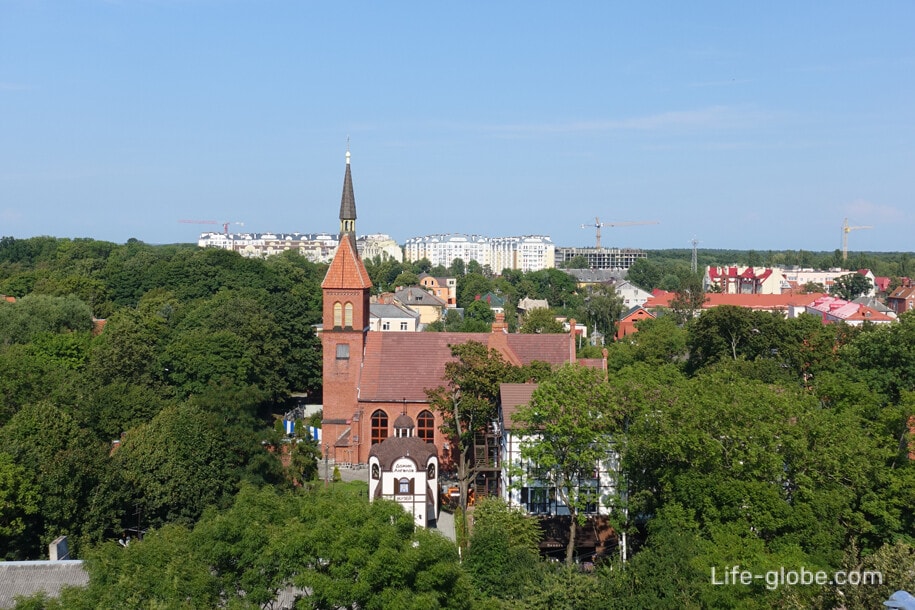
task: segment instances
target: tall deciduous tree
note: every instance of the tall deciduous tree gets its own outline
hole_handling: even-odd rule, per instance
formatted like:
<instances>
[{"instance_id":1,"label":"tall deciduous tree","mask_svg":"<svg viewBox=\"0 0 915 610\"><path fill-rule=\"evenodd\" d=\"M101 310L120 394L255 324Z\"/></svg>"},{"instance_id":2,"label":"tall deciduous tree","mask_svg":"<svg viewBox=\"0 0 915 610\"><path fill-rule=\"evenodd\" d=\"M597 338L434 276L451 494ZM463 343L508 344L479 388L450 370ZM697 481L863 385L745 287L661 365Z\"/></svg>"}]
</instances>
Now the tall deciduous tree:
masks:
<instances>
[{"instance_id":1,"label":"tall deciduous tree","mask_svg":"<svg viewBox=\"0 0 915 610\"><path fill-rule=\"evenodd\" d=\"M510 381L513 366L504 360L498 351L490 349L478 342L470 342L451 346L451 354L457 359L445 365L446 385L427 391L431 406L441 414L443 422L441 429L453 446L452 455L455 462L456 473L461 495L461 507L466 509L467 490L479 470L473 455L475 435L495 420L500 383Z\"/></svg>"},{"instance_id":2,"label":"tall deciduous tree","mask_svg":"<svg viewBox=\"0 0 915 610\"><path fill-rule=\"evenodd\" d=\"M539 543L542 533L535 518L525 514L520 509L509 507L503 500L496 498L482 498L474 507L474 523L465 565L470 573L477 588L485 594L508 600L519 600L538 585Z\"/></svg>"},{"instance_id":3,"label":"tall deciduous tree","mask_svg":"<svg viewBox=\"0 0 915 610\"><path fill-rule=\"evenodd\" d=\"M560 333L564 332L562 324L556 320L556 315L550 308L538 308L528 311L523 317L519 332L526 334L535 334Z\"/></svg>"},{"instance_id":4,"label":"tall deciduous tree","mask_svg":"<svg viewBox=\"0 0 915 610\"><path fill-rule=\"evenodd\" d=\"M600 464L608 462L614 434L621 434L622 415L614 409L609 385L605 381L603 371L584 367L576 364L567 364L534 391L530 404L520 407L514 415L518 434L523 437L521 454L524 458L531 461L556 489L559 497L568 510L571 517L569 540L566 550L566 563L572 563L574 554L576 531L587 505L598 501L592 488L582 485L583 481L593 479L595 471L601 471Z\"/></svg>"},{"instance_id":5,"label":"tall deciduous tree","mask_svg":"<svg viewBox=\"0 0 915 610\"><path fill-rule=\"evenodd\" d=\"M831 293L843 299L852 300L869 292L872 287L871 281L861 273L851 273L835 278L831 289Z\"/></svg>"}]
</instances>

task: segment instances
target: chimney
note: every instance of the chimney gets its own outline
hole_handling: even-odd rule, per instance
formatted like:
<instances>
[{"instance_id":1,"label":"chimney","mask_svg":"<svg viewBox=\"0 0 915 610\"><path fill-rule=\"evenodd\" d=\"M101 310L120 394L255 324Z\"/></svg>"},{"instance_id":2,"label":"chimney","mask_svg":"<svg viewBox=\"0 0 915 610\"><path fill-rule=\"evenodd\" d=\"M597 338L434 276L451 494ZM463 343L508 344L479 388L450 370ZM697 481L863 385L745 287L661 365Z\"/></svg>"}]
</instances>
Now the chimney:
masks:
<instances>
[{"instance_id":1,"label":"chimney","mask_svg":"<svg viewBox=\"0 0 915 610\"><path fill-rule=\"evenodd\" d=\"M501 332L506 334L508 331L508 327L505 322L505 318L504 313L495 313L495 320L492 324L492 332L495 333Z\"/></svg>"}]
</instances>

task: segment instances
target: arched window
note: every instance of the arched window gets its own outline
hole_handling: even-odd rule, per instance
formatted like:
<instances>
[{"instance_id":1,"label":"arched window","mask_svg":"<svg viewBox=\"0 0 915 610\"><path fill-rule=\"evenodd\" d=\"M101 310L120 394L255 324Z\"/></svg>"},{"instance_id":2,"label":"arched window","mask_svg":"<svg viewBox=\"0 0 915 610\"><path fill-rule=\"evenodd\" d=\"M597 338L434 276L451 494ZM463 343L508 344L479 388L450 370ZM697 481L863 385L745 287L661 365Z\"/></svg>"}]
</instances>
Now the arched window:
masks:
<instances>
[{"instance_id":1,"label":"arched window","mask_svg":"<svg viewBox=\"0 0 915 610\"><path fill-rule=\"evenodd\" d=\"M388 434L388 415L382 410L376 410L371 417L371 444L373 445L379 443L387 438Z\"/></svg>"},{"instance_id":2,"label":"arched window","mask_svg":"<svg viewBox=\"0 0 915 610\"><path fill-rule=\"evenodd\" d=\"M343 315L343 309L341 303L335 301L333 308L333 327L342 327Z\"/></svg>"},{"instance_id":3,"label":"arched window","mask_svg":"<svg viewBox=\"0 0 915 610\"><path fill-rule=\"evenodd\" d=\"M344 327L353 328L353 304L349 302L345 303Z\"/></svg>"},{"instance_id":4,"label":"arched window","mask_svg":"<svg viewBox=\"0 0 915 610\"><path fill-rule=\"evenodd\" d=\"M422 410L417 417L416 436L422 440L430 443L434 443L434 430L435 426L433 414L427 410Z\"/></svg>"}]
</instances>

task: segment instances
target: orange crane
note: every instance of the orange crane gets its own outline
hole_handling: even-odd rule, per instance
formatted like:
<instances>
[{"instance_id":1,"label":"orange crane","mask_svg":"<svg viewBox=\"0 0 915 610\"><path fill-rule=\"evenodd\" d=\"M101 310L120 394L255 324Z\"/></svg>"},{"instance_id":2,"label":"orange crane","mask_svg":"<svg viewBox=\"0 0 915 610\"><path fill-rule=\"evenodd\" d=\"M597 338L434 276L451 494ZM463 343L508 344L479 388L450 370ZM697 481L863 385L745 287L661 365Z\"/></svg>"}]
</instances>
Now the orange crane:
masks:
<instances>
[{"instance_id":1,"label":"orange crane","mask_svg":"<svg viewBox=\"0 0 915 610\"><path fill-rule=\"evenodd\" d=\"M656 221L644 221L622 222L601 222L599 217L595 217L595 222L583 224L581 225L581 229L594 227L596 230L596 248L601 249L601 227L612 227L660 224Z\"/></svg>"},{"instance_id":2,"label":"orange crane","mask_svg":"<svg viewBox=\"0 0 915 610\"><path fill-rule=\"evenodd\" d=\"M244 222L222 222L211 220L202 220L182 219L177 222L181 223L198 224L203 224L222 225L224 234L228 235L228 230L230 225L235 225L244 226Z\"/></svg>"},{"instance_id":3,"label":"orange crane","mask_svg":"<svg viewBox=\"0 0 915 610\"><path fill-rule=\"evenodd\" d=\"M850 226L847 218L845 218L842 227L842 251L843 261L847 260L848 250L848 235L852 230L873 229L873 226Z\"/></svg>"}]
</instances>

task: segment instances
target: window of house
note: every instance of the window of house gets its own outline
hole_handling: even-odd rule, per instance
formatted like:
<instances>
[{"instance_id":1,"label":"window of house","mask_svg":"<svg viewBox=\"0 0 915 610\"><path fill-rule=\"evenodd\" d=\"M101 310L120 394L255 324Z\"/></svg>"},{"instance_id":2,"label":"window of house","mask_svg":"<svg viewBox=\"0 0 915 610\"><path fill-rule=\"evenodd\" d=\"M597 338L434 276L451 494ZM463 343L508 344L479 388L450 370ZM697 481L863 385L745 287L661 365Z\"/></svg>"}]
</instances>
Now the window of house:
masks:
<instances>
[{"instance_id":1,"label":"window of house","mask_svg":"<svg viewBox=\"0 0 915 610\"><path fill-rule=\"evenodd\" d=\"M372 414L371 421L371 444L373 445L381 442L388 437L388 415L382 410L377 410Z\"/></svg>"},{"instance_id":2,"label":"window of house","mask_svg":"<svg viewBox=\"0 0 915 610\"><path fill-rule=\"evenodd\" d=\"M401 322L400 325L400 329L401 331L405 331L408 330L408 323L406 322Z\"/></svg>"},{"instance_id":3,"label":"window of house","mask_svg":"<svg viewBox=\"0 0 915 610\"><path fill-rule=\"evenodd\" d=\"M382 325L382 330L385 331L389 331L390 329L390 322L383 322Z\"/></svg>"},{"instance_id":4,"label":"window of house","mask_svg":"<svg viewBox=\"0 0 915 610\"><path fill-rule=\"evenodd\" d=\"M347 302L344 309L344 327L353 327L353 303Z\"/></svg>"},{"instance_id":5,"label":"window of house","mask_svg":"<svg viewBox=\"0 0 915 610\"><path fill-rule=\"evenodd\" d=\"M333 324L334 327L342 327L343 312L342 303L336 302L333 307L333 315L334 319Z\"/></svg>"},{"instance_id":6,"label":"window of house","mask_svg":"<svg viewBox=\"0 0 915 610\"><path fill-rule=\"evenodd\" d=\"M413 493L413 480L409 478L402 478L398 480L398 494L402 494L409 495Z\"/></svg>"},{"instance_id":7,"label":"window of house","mask_svg":"<svg viewBox=\"0 0 915 610\"><path fill-rule=\"evenodd\" d=\"M423 410L418 414L416 422L416 434L418 438L427 442L434 443L434 427L435 427L433 414L427 410Z\"/></svg>"},{"instance_id":8,"label":"window of house","mask_svg":"<svg viewBox=\"0 0 915 610\"><path fill-rule=\"evenodd\" d=\"M349 359L349 344L343 343L336 345L336 359L340 360L344 360Z\"/></svg>"}]
</instances>

